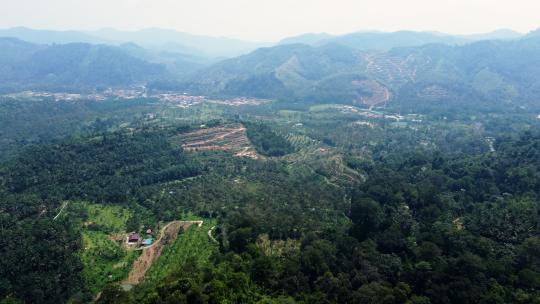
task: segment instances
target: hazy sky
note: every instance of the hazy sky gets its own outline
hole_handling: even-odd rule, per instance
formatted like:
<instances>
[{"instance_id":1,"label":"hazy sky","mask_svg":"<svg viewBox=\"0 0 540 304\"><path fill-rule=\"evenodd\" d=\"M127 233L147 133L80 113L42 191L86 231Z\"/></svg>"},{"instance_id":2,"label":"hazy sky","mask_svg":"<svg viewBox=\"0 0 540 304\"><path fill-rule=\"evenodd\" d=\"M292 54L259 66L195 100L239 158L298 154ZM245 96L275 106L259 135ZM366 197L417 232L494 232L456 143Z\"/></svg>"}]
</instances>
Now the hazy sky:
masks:
<instances>
[{"instance_id":1,"label":"hazy sky","mask_svg":"<svg viewBox=\"0 0 540 304\"><path fill-rule=\"evenodd\" d=\"M460 34L490 31L499 28L509 28L522 32L526 32L540 27L540 0L353 0L0 0L0 28L23 26L45 29L65 29L88 30L109 27L127 30L135 30L148 27L168 28L191 33L233 37L252 40L267 41L277 40L287 36L308 32L344 33L362 30L374 30L391 31L404 29L411 30L429 30Z\"/></svg>"}]
</instances>

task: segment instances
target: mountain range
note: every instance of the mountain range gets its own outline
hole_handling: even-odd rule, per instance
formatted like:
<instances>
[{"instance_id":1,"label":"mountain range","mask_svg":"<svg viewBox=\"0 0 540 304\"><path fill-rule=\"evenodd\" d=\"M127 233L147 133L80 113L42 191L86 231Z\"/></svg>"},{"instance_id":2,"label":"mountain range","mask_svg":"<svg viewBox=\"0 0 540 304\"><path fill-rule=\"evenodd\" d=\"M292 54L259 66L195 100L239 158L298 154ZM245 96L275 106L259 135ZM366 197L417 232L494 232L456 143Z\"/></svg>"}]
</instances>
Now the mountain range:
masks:
<instances>
[{"instance_id":1,"label":"mountain range","mask_svg":"<svg viewBox=\"0 0 540 304\"><path fill-rule=\"evenodd\" d=\"M264 98L296 100L307 102L331 102L373 106L390 103L397 100L401 103L458 102L465 104L470 101L527 105L534 105L540 96L540 36L537 31L526 35L504 30L486 34L469 36L456 36L424 32L401 32L387 33L367 32L338 36L323 34L309 34L284 40L274 46L258 48L249 53L228 59L213 59L203 54L195 55L186 50L173 48L169 50L143 46L172 40L176 36L181 44L207 48L217 44L224 45L236 40L201 37L157 29L133 32L131 36L117 30L102 30L100 36L77 32L47 32L42 35L29 35L35 31L18 28L19 36L38 43L32 43L13 38L0 38L0 89L7 91L26 89L70 90L146 84L155 89L180 90L192 93L222 97L229 96L248 96ZM142 44L128 42L113 44L103 41L136 40ZM256 47L236 41L229 50L242 46ZM51 42L69 42L71 38L85 42L55 44Z\"/></svg>"},{"instance_id":2,"label":"mountain range","mask_svg":"<svg viewBox=\"0 0 540 304\"><path fill-rule=\"evenodd\" d=\"M149 28L136 31L124 31L108 28L92 31L63 31L39 30L22 27L0 29L0 37L11 37L38 44L58 44L75 43L108 44L119 45L127 43L134 43L151 50L158 51L166 51L201 57L234 57L251 52L258 48L287 44L293 44L300 43L315 46L336 43L363 50L382 49L386 50L396 47L418 46L429 43L462 44L483 40L504 40L521 38L522 34L507 29L503 29L488 33L472 35L455 35L433 32L400 31L394 32L358 32L342 35L333 35L325 33L310 33L298 36L286 38L276 43L266 42L255 42L229 38L195 35L173 30L154 28Z\"/></svg>"},{"instance_id":3,"label":"mountain range","mask_svg":"<svg viewBox=\"0 0 540 304\"><path fill-rule=\"evenodd\" d=\"M121 48L107 45L95 45L84 43L77 43L50 45L38 45L11 38L0 38L0 91L12 91L28 89L73 91L78 90L91 90L96 88L114 86L126 86L139 83L143 84L157 77L164 77L168 73L165 66L148 62L131 55Z\"/></svg>"},{"instance_id":4,"label":"mountain range","mask_svg":"<svg viewBox=\"0 0 540 304\"><path fill-rule=\"evenodd\" d=\"M336 43L319 46L310 46L303 44L286 44L271 48L262 48L250 54L220 62L198 72L190 78L186 88L205 94L228 95L248 95L267 98L291 98L300 100L365 104L374 105L394 100L425 100L430 101L451 100L465 102L470 99L506 102L536 102L540 92L540 37L529 35L519 39L483 41L461 45L427 44L420 46L395 48L385 51L366 51Z\"/></svg>"},{"instance_id":5,"label":"mountain range","mask_svg":"<svg viewBox=\"0 0 540 304\"><path fill-rule=\"evenodd\" d=\"M38 30L22 27L13 28L0 30L0 37L11 37L38 44L57 44L76 43L81 42L95 44L106 44L119 45L127 43L134 43L151 50L156 51L166 51L201 57L232 57L251 52L257 48L270 45L269 43L261 43L221 37L213 37L201 35L195 35L172 30L154 28L150 28L137 31L123 31L109 28L86 32L80 31L62 31Z\"/></svg>"},{"instance_id":6,"label":"mountain range","mask_svg":"<svg viewBox=\"0 0 540 304\"><path fill-rule=\"evenodd\" d=\"M460 45L485 40L508 40L521 38L523 34L507 29L502 29L488 33L468 35L453 35L435 32L420 32L408 31L386 32L378 32L374 31L368 32L359 32L336 36L323 33L311 33L285 39L279 42L279 44L291 44L300 43L315 46L323 46L321 45L336 43L362 50L387 50L397 47L409 47L435 43L453 45Z\"/></svg>"}]
</instances>

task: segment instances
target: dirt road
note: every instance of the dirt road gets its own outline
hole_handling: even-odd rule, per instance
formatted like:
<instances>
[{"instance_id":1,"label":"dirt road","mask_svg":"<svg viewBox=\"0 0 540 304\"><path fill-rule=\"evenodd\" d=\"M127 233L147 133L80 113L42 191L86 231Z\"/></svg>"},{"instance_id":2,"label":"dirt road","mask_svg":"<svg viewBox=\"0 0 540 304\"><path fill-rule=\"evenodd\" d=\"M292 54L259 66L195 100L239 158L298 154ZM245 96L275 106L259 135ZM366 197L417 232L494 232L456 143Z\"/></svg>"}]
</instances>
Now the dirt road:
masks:
<instances>
[{"instance_id":1,"label":"dirt road","mask_svg":"<svg viewBox=\"0 0 540 304\"><path fill-rule=\"evenodd\" d=\"M135 285L139 283L143 280L146 273L154 262L158 259L166 245L172 242L176 239L181 228L185 230L194 225L201 227L204 221L173 221L164 226L161 230L159 239L155 241L152 245L138 249L136 250L142 250L142 252L138 259L135 261L129 274L127 279L121 283L123 285Z\"/></svg>"}]
</instances>

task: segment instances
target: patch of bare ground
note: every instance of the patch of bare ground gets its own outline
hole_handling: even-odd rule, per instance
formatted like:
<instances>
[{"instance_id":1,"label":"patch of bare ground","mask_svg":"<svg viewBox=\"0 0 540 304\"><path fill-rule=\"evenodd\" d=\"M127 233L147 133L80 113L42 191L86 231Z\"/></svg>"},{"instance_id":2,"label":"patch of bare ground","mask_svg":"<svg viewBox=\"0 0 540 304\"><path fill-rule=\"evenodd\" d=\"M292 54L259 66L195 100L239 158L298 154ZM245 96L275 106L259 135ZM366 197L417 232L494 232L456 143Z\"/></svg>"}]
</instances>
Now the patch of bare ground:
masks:
<instances>
[{"instance_id":1,"label":"patch of bare ground","mask_svg":"<svg viewBox=\"0 0 540 304\"><path fill-rule=\"evenodd\" d=\"M199 224L198 222L190 221L172 221L161 229L160 238L153 243L155 244L142 249L142 253L134 263L130 272L126 280L121 285L135 285L139 283L143 280L146 273L150 268L154 262L158 259L166 245L174 241L177 237L181 229L185 230L194 224Z\"/></svg>"},{"instance_id":2,"label":"patch of bare ground","mask_svg":"<svg viewBox=\"0 0 540 304\"><path fill-rule=\"evenodd\" d=\"M370 80L357 80L353 81L353 84L372 93L368 96L361 96L360 101L364 104L369 105L370 107L378 105L386 102L390 100L391 94L389 90L378 82L374 80L368 79Z\"/></svg>"},{"instance_id":3,"label":"patch of bare ground","mask_svg":"<svg viewBox=\"0 0 540 304\"><path fill-rule=\"evenodd\" d=\"M454 225L457 230L462 230L464 229L464 225L463 218L461 217L459 217L455 219L454 218L453 223Z\"/></svg>"},{"instance_id":4,"label":"patch of bare ground","mask_svg":"<svg viewBox=\"0 0 540 304\"><path fill-rule=\"evenodd\" d=\"M241 151L234 154L235 156L240 157L248 157L253 159L257 159L258 157L258 156L255 150L251 147L246 147Z\"/></svg>"},{"instance_id":5,"label":"patch of bare ground","mask_svg":"<svg viewBox=\"0 0 540 304\"><path fill-rule=\"evenodd\" d=\"M259 158L255 150L251 145L247 136L246 129L242 124L236 124L235 125L207 128L179 135L183 150L193 152L216 151L227 151L231 152L238 157L249 157L255 159Z\"/></svg>"}]
</instances>

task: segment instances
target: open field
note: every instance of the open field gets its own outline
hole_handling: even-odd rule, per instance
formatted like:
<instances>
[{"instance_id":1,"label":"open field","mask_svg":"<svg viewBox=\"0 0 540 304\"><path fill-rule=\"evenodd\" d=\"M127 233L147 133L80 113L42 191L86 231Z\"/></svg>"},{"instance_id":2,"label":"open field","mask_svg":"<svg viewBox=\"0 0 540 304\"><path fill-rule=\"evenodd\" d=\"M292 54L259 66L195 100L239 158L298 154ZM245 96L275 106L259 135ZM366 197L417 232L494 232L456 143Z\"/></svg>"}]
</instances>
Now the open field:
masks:
<instances>
[{"instance_id":1,"label":"open field","mask_svg":"<svg viewBox=\"0 0 540 304\"><path fill-rule=\"evenodd\" d=\"M129 210L120 206L91 204L86 204L85 207L88 213L88 217L86 225L95 225L99 226L101 230L118 233L124 232L126 228L126 224L130 216Z\"/></svg>"},{"instance_id":2,"label":"open field","mask_svg":"<svg viewBox=\"0 0 540 304\"><path fill-rule=\"evenodd\" d=\"M84 265L83 274L86 282L92 293L100 292L107 284L119 281L127 276L133 262L138 256L137 252L127 250L121 245L110 239L108 234L98 231L86 231L82 232L84 250L81 255L81 259Z\"/></svg>"},{"instance_id":3,"label":"open field","mask_svg":"<svg viewBox=\"0 0 540 304\"><path fill-rule=\"evenodd\" d=\"M127 208L115 205L103 205L84 202L71 202L67 204L63 213L76 218L77 215L84 214L84 218L77 218L77 225L82 237L83 250L81 251L80 256L83 266L83 277L88 287L92 294L96 294L103 290L108 284L118 282L127 277L133 263L137 258L139 254L135 251L129 250L123 244L127 221L131 215L131 211Z\"/></svg>"}]
</instances>

